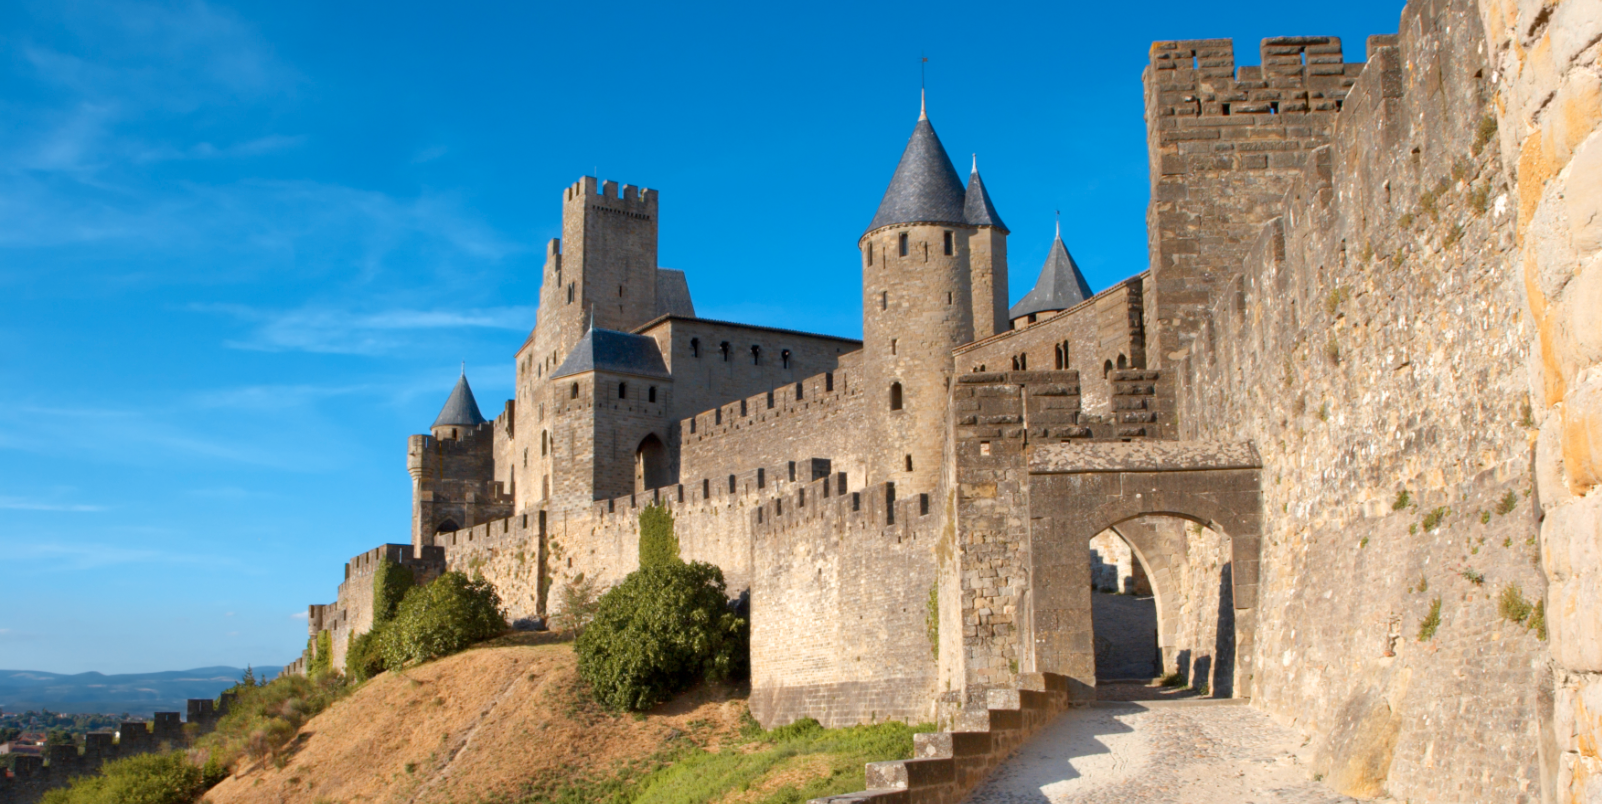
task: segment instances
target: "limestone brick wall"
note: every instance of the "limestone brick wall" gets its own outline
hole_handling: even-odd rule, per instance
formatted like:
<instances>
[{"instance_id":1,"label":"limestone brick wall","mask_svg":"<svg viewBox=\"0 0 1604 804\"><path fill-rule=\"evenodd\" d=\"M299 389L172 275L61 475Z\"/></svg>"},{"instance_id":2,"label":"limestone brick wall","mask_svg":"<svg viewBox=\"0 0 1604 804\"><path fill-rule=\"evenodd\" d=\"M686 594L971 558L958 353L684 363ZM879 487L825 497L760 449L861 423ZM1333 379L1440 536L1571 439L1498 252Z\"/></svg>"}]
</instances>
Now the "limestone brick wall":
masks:
<instances>
[{"instance_id":1,"label":"limestone brick wall","mask_svg":"<svg viewBox=\"0 0 1604 804\"><path fill-rule=\"evenodd\" d=\"M831 727L888 720L929 721L934 717L936 662L928 624L928 601L936 583L935 541L941 519L928 492L914 494L885 483L846 493L844 476L838 474L812 483L752 513L754 569L752 593L752 714L768 728L810 716Z\"/></svg>"},{"instance_id":2,"label":"limestone brick wall","mask_svg":"<svg viewBox=\"0 0 1604 804\"><path fill-rule=\"evenodd\" d=\"M1111 412L1112 370L1145 367L1145 339L1143 286L1151 277L1145 272L1102 291L1086 302L1030 325L977 341L954 351L958 372L971 372L1016 370L1014 360L1023 354L1026 358L1025 370L1076 370L1082 379L1082 410L1088 414L1106 416Z\"/></svg>"},{"instance_id":3,"label":"limestone brick wall","mask_svg":"<svg viewBox=\"0 0 1604 804\"><path fill-rule=\"evenodd\" d=\"M1229 539L1207 527L1173 518L1149 518L1154 527L1174 531L1186 544L1186 561L1179 563L1179 582L1176 587L1178 612L1173 650L1166 652L1165 672L1180 672L1193 687L1206 685L1212 695L1229 698L1235 690L1231 671L1235 661L1232 585L1230 576L1231 548Z\"/></svg>"},{"instance_id":4,"label":"limestone brick wall","mask_svg":"<svg viewBox=\"0 0 1604 804\"><path fill-rule=\"evenodd\" d=\"M1506 594L1532 603L1542 590L1528 435L1533 425L1525 369L1532 331L1513 264L1516 216L1501 156L1478 132L1495 90L1481 23L1470 0L1415 1L1404 8L1398 37L1372 37L1369 61L1326 123L1329 147L1303 148L1301 173L1259 186L1260 194L1284 187L1280 203L1245 210L1227 202L1212 210L1197 190L1252 181L1250 164L1203 160L1155 171L1154 215L1162 218L1163 194L1185 195L1200 218L1182 233L1160 226L1151 233L1160 294L1166 288L1163 271L1189 240L1240 239L1241 259L1210 279L1211 299L1188 315L1195 339L1164 354L1178 372L1181 437L1252 442L1262 456L1264 506L1257 639L1246 657L1254 703L1308 731L1318 741L1317 769L1343 793L1421 801L1537 801L1544 785L1537 749L1544 631L1504 617ZM1254 237L1206 223L1217 214L1219 220L1268 217ZM1281 110L1277 115L1290 132L1304 116ZM1150 138L1186 128L1157 125L1150 116Z\"/></svg>"},{"instance_id":5,"label":"limestone brick wall","mask_svg":"<svg viewBox=\"0 0 1604 804\"><path fill-rule=\"evenodd\" d=\"M713 484L733 473L764 468L764 483L775 480L815 479L807 475L813 458L830 460L831 471L846 472L853 489L867 485L866 455L871 433L859 371L844 370L808 377L743 398L730 401L711 410L695 413L679 423L681 484L698 488L706 479Z\"/></svg>"},{"instance_id":6,"label":"limestone brick wall","mask_svg":"<svg viewBox=\"0 0 1604 804\"><path fill-rule=\"evenodd\" d=\"M462 428L457 438L438 438L428 435L413 435L408 439L408 470L413 480L414 531L412 538L414 544L425 545L440 526L449 522L461 527L508 515L512 509L512 499L496 480L496 431L502 426L495 422L487 422L473 428Z\"/></svg>"},{"instance_id":7,"label":"limestone brick wall","mask_svg":"<svg viewBox=\"0 0 1604 804\"><path fill-rule=\"evenodd\" d=\"M1126 593L1128 582L1133 587L1132 562L1133 558L1129 545L1113 531L1106 531L1093 539L1090 546L1092 557L1092 573L1091 580L1094 588L1098 591L1110 593Z\"/></svg>"},{"instance_id":8,"label":"limestone brick wall","mask_svg":"<svg viewBox=\"0 0 1604 804\"><path fill-rule=\"evenodd\" d=\"M1600 4L1583 0L1481 0L1478 5L1494 74L1492 116L1515 219L1516 263L1510 268L1523 286L1531 321L1528 373L1536 434L1535 471L1549 630L1549 681L1540 694L1545 708L1539 743L1543 772L1554 801L1598 801L1601 791L1601 636L1600 415L1600 31Z\"/></svg>"},{"instance_id":9,"label":"limestone brick wall","mask_svg":"<svg viewBox=\"0 0 1604 804\"><path fill-rule=\"evenodd\" d=\"M596 177L584 177L563 194L563 239L567 246L565 265L572 276L566 281L579 283L579 293L595 327L628 332L656 316L658 191L603 181L598 192Z\"/></svg>"}]
</instances>

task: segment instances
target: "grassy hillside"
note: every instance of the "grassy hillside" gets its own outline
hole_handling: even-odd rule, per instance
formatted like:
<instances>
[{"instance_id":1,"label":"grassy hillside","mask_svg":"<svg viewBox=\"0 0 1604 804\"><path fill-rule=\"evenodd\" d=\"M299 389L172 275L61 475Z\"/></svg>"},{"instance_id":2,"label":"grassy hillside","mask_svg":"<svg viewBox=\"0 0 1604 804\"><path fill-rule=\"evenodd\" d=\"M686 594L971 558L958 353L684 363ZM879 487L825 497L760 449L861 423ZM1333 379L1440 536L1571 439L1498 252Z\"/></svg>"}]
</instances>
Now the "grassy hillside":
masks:
<instances>
[{"instance_id":1,"label":"grassy hillside","mask_svg":"<svg viewBox=\"0 0 1604 804\"><path fill-rule=\"evenodd\" d=\"M321 804L325 802L663 802L721 801L733 804L804 801L814 796L862 788L864 762L911 755L911 728L901 724L826 731L809 721L768 733L747 716L744 688L699 688L646 714L616 714L593 704L577 675L572 648L545 635L519 634L403 672L382 674L309 721L278 756L247 767L208 792L204 799L215 804Z\"/></svg>"}]
</instances>

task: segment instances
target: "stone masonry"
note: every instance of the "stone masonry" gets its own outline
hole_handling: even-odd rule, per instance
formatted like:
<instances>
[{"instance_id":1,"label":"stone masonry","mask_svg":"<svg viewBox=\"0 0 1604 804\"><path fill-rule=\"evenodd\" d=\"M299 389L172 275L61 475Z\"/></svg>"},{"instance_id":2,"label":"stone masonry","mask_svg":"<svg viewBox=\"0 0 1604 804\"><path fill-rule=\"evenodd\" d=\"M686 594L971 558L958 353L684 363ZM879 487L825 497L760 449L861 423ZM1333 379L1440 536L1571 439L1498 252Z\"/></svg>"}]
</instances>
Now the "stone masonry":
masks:
<instances>
[{"instance_id":1,"label":"stone masonry","mask_svg":"<svg viewBox=\"0 0 1604 804\"><path fill-rule=\"evenodd\" d=\"M563 238L548 245L536 324L514 355L517 395L485 422L463 378L435 425L407 444L414 503L411 539L354 558L334 603L312 607L311 630L333 633L337 668L350 637L370 627L373 562L401 562L424 579L447 569L481 574L497 587L515 624L538 627L580 575L611 586L637 567L639 509L657 503L673 512L683 558L715 563L752 610L752 713L768 727L811 716L830 726L889 719L936 722L950 731L918 738L920 759L870 769L870 789L842 800L957 801L1031 729L1096 695L1095 573L1113 554L1151 601L1154 665L1217 697L1239 697L1310 738L1316 772L1341 795L1417 801L1589 801L1600 790L1599 11L1580 0L1410 0L1396 33L1369 37L1360 62L1333 36L1266 38L1256 66L1238 66L1230 40L1155 42L1143 75L1150 187L1147 269L1092 294L1059 240L1027 307L1010 319L1006 227L977 170L961 180L923 109L878 209L859 239L864 341L696 317L688 274L656 265L659 193L586 177L562 191Z\"/></svg>"}]
</instances>

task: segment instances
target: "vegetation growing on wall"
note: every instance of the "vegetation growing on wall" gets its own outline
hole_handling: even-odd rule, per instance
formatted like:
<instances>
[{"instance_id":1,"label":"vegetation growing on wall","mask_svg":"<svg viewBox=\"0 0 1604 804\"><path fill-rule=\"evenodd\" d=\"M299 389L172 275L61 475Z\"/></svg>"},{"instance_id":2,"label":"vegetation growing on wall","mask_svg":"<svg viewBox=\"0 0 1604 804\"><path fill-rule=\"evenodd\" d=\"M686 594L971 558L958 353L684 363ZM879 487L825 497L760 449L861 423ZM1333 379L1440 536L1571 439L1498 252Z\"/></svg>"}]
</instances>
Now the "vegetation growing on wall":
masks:
<instances>
[{"instance_id":1,"label":"vegetation growing on wall","mask_svg":"<svg viewBox=\"0 0 1604 804\"><path fill-rule=\"evenodd\" d=\"M569 632L577 637L594 618L599 604L600 594L599 586L593 577L588 577L583 573L579 573L565 583L559 593L561 609L553 618L553 629L560 631Z\"/></svg>"},{"instance_id":2,"label":"vegetation growing on wall","mask_svg":"<svg viewBox=\"0 0 1604 804\"><path fill-rule=\"evenodd\" d=\"M654 503L643 508L639 516L639 563L642 568L679 561L679 544L674 528L674 520L672 512L664 505Z\"/></svg>"},{"instance_id":3,"label":"vegetation growing on wall","mask_svg":"<svg viewBox=\"0 0 1604 804\"><path fill-rule=\"evenodd\" d=\"M182 752L168 752L156 754L145 754L116 760L103 765L100 773L75 778L69 787L46 792L41 804L189 804L219 778L210 778L202 768L192 764Z\"/></svg>"}]
</instances>

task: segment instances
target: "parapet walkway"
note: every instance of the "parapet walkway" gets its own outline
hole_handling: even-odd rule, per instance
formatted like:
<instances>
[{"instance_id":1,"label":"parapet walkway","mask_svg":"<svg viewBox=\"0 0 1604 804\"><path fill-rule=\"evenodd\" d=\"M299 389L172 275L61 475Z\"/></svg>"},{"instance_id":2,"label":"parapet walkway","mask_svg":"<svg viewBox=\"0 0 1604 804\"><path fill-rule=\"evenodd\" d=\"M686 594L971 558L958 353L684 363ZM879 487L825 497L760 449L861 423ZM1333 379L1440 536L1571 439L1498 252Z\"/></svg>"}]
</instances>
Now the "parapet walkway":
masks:
<instances>
[{"instance_id":1,"label":"parapet walkway","mask_svg":"<svg viewBox=\"0 0 1604 804\"><path fill-rule=\"evenodd\" d=\"M1310 769L1300 754L1302 738L1239 700L1103 702L1065 712L1026 742L966 799L969 804L1168 804L1346 804L1354 801L1313 780Z\"/></svg>"}]
</instances>

